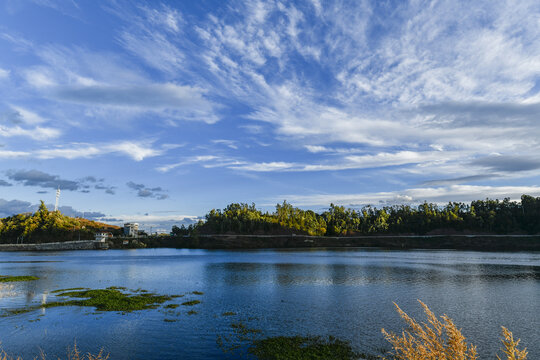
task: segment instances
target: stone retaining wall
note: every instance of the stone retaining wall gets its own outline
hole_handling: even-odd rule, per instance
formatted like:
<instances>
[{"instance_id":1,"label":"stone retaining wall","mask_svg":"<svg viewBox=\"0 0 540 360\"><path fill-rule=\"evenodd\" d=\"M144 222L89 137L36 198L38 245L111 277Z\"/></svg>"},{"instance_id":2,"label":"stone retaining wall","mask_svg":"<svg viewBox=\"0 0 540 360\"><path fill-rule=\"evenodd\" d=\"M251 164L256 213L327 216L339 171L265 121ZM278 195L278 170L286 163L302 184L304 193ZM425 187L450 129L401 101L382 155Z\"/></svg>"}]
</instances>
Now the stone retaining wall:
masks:
<instances>
[{"instance_id":1,"label":"stone retaining wall","mask_svg":"<svg viewBox=\"0 0 540 360\"><path fill-rule=\"evenodd\" d=\"M75 250L85 250L108 249L108 244L106 243L93 240L82 240L80 241L56 242L49 243L31 244L0 244L0 251L52 251Z\"/></svg>"}]
</instances>

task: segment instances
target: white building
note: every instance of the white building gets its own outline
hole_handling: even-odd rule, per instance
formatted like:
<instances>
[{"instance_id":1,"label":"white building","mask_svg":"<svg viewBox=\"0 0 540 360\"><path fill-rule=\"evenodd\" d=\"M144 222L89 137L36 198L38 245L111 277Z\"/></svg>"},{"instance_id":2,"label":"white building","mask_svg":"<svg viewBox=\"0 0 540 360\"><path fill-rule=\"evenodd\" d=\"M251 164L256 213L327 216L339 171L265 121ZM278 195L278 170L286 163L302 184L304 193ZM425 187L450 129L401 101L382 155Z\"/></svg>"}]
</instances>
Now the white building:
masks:
<instances>
[{"instance_id":1,"label":"white building","mask_svg":"<svg viewBox=\"0 0 540 360\"><path fill-rule=\"evenodd\" d=\"M105 242L105 240L106 240L113 237L112 233L111 233L107 231L99 231L95 233L95 240L101 242Z\"/></svg>"},{"instance_id":2,"label":"white building","mask_svg":"<svg viewBox=\"0 0 540 360\"><path fill-rule=\"evenodd\" d=\"M124 226L124 235L126 236L133 237L137 237L138 235L139 224L137 223L125 223Z\"/></svg>"}]
</instances>

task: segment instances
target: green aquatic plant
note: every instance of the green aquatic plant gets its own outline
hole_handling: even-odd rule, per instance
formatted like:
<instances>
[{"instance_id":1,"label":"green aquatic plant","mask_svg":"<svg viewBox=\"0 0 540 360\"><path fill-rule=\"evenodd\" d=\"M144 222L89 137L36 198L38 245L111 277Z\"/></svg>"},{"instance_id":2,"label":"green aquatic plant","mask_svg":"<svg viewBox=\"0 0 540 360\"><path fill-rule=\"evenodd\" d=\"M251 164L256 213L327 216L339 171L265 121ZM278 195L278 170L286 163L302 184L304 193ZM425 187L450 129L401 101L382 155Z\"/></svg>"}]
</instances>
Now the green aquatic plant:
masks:
<instances>
[{"instance_id":1,"label":"green aquatic plant","mask_svg":"<svg viewBox=\"0 0 540 360\"><path fill-rule=\"evenodd\" d=\"M172 299L172 297L167 295L159 295L152 293L142 293L134 294L120 291L117 287L111 287L104 289L88 289L82 290L64 289L59 291L55 291L56 297L70 299L65 301L55 301L25 308L17 309L7 310L7 315L14 315L36 310L42 308L49 308L67 306L84 306L93 307L98 311L116 311L125 313L133 311L149 309L155 309L161 304Z\"/></svg>"},{"instance_id":2,"label":"green aquatic plant","mask_svg":"<svg viewBox=\"0 0 540 360\"><path fill-rule=\"evenodd\" d=\"M166 295L158 295L151 293L130 294L122 292L116 288L112 287L105 289L71 291L60 293L56 296L63 297L72 298L83 300L72 300L64 302L55 302L43 305L43 307L66 306L74 305L81 306L91 306L100 311L117 311L128 312L136 310L152 309L156 308L161 304L172 299Z\"/></svg>"},{"instance_id":3,"label":"green aquatic plant","mask_svg":"<svg viewBox=\"0 0 540 360\"><path fill-rule=\"evenodd\" d=\"M237 313L229 311L227 312L222 313L222 316L233 316L237 315Z\"/></svg>"},{"instance_id":4,"label":"green aquatic plant","mask_svg":"<svg viewBox=\"0 0 540 360\"><path fill-rule=\"evenodd\" d=\"M0 275L0 283L14 282L33 281L34 281L39 279L39 277L33 276L12 276Z\"/></svg>"},{"instance_id":5,"label":"green aquatic plant","mask_svg":"<svg viewBox=\"0 0 540 360\"><path fill-rule=\"evenodd\" d=\"M167 309L174 309L178 307L180 305L178 304L169 304L164 307Z\"/></svg>"},{"instance_id":6,"label":"green aquatic plant","mask_svg":"<svg viewBox=\"0 0 540 360\"><path fill-rule=\"evenodd\" d=\"M237 322L239 323L233 323L231 324L231 328L237 333L241 335L245 336L249 334L261 334L263 330L258 329L250 328L245 324L241 322Z\"/></svg>"},{"instance_id":7,"label":"green aquatic plant","mask_svg":"<svg viewBox=\"0 0 540 360\"><path fill-rule=\"evenodd\" d=\"M204 295L204 292L197 291L193 291L192 294L197 295Z\"/></svg>"},{"instance_id":8,"label":"green aquatic plant","mask_svg":"<svg viewBox=\"0 0 540 360\"><path fill-rule=\"evenodd\" d=\"M262 360L281 360L292 359L299 360L324 359L347 360L366 358L354 351L349 342L343 341L333 337L324 338L320 337L312 337L294 336L290 337L282 336L277 336L254 341L252 345L249 349L249 353Z\"/></svg>"},{"instance_id":9,"label":"green aquatic plant","mask_svg":"<svg viewBox=\"0 0 540 360\"><path fill-rule=\"evenodd\" d=\"M198 314L198 312L194 310L191 310L186 313L189 315L194 315Z\"/></svg>"},{"instance_id":10,"label":"green aquatic plant","mask_svg":"<svg viewBox=\"0 0 540 360\"><path fill-rule=\"evenodd\" d=\"M202 302L199 300L190 300L192 301L187 301L182 303L181 305L186 306L193 306L198 304Z\"/></svg>"}]
</instances>

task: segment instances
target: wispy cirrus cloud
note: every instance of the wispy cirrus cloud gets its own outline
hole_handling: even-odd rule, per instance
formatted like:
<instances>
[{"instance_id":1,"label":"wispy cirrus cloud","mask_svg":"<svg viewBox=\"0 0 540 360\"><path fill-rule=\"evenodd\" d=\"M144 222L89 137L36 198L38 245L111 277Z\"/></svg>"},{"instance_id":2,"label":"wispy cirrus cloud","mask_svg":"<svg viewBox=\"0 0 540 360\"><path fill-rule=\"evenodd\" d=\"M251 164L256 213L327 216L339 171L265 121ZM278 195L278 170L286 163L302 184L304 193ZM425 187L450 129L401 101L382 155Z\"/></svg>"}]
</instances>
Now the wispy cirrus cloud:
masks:
<instances>
[{"instance_id":1,"label":"wispy cirrus cloud","mask_svg":"<svg viewBox=\"0 0 540 360\"><path fill-rule=\"evenodd\" d=\"M169 149L165 147L158 148L153 146L152 142L136 141L117 141L119 142L90 144L88 143L78 143L59 146L46 148L41 148L28 151L22 151L0 150L0 158L10 159L17 158L31 158L48 160L49 159L66 159L70 160L77 159L82 159L115 154L129 157L135 161L141 161L145 159L161 155Z\"/></svg>"},{"instance_id":2,"label":"wispy cirrus cloud","mask_svg":"<svg viewBox=\"0 0 540 360\"><path fill-rule=\"evenodd\" d=\"M246 101L252 110L246 117L255 121L262 121L273 125L277 136L297 138L312 148L334 142L355 143L381 149L398 145L413 150L418 146L463 150L472 158L488 151L512 152L519 147L525 152L538 152L538 129L533 124L539 103L521 104L523 100L538 92L535 86L539 74L540 48L533 39L539 28L534 21L520 22L521 15L539 11L534 2L524 2L514 8L500 3L488 13L484 23L478 21L474 11L464 15L458 2L440 2L430 7L406 2L389 14L393 20L373 34L373 28L386 11L369 3L332 4L316 5L301 3L280 5L258 2L252 2L240 7L244 10L237 17L210 18L207 23L198 25L197 32L208 48L201 55L213 77L219 93L222 89ZM299 61L325 78L324 88L319 77L306 74L299 76L294 66ZM291 167L279 161L273 161L274 168L287 170ZM512 36L510 28L520 29L520 36ZM486 4L476 3L473 8L483 9ZM321 33L327 33L326 41L320 42ZM399 18L404 13L407 23Z\"/></svg>"},{"instance_id":3,"label":"wispy cirrus cloud","mask_svg":"<svg viewBox=\"0 0 540 360\"><path fill-rule=\"evenodd\" d=\"M62 132L60 129L42 125L48 122L48 119L43 118L42 116L23 107L11 105L9 110L0 113L0 136L5 138L16 137L27 137L39 141L55 139L61 136Z\"/></svg>"},{"instance_id":4,"label":"wispy cirrus cloud","mask_svg":"<svg viewBox=\"0 0 540 360\"><path fill-rule=\"evenodd\" d=\"M481 199L490 198L497 198L502 199L507 197L519 201L522 194L529 194L532 196L540 196L540 187L536 186L489 186L467 185L452 185L448 186L428 187L421 187L406 189L401 191L381 192L350 194L321 194L301 195L291 194L278 196L266 205L270 205L285 199L291 203L298 206L327 206L331 203L348 206L355 206L374 205L379 206L401 204L419 204L425 201L435 203L444 204L458 199L463 202L468 202Z\"/></svg>"},{"instance_id":5,"label":"wispy cirrus cloud","mask_svg":"<svg viewBox=\"0 0 540 360\"><path fill-rule=\"evenodd\" d=\"M26 82L45 98L82 107L99 107L103 109L127 109L131 114L144 113L152 113L158 116L180 120L200 121L208 123L214 123L219 120L217 113L218 106L207 98L205 89L172 81L156 82L148 77L123 57L116 54L99 53L82 48L71 48L55 45L39 46L37 53L43 64L25 69L23 73Z\"/></svg>"},{"instance_id":6,"label":"wispy cirrus cloud","mask_svg":"<svg viewBox=\"0 0 540 360\"><path fill-rule=\"evenodd\" d=\"M179 162L174 163L160 166L155 169L158 171L163 172L167 172L176 168L187 165L192 164L207 163L211 161L219 160L220 157L213 155L199 155L197 156L189 157Z\"/></svg>"},{"instance_id":7,"label":"wispy cirrus cloud","mask_svg":"<svg viewBox=\"0 0 540 360\"><path fill-rule=\"evenodd\" d=\"M0 137L13 137L15 136L28 137L34 140L44 140L53 139L59 137L61 133L58 129L43 127L38 127L30 129L17 126L0 126Z\"/></svg>"},{"instance_id":8,"label":"wispy cirrus cloud","mask_svg":"<svg viewBox=\"0 0 540 360\"><path fill-rule=\"evenodd\" d=\"M18 61L0 65L9 72L0 78L0 112L12 116L0 125L0 159L65 162L119 156L135 160L128 165L170 174L170 184L162 183L174 195L175 169L185 168L186 178L200 176L202 169L241 180L229 186L251 189L246 179L258 177L270 183L278 177L288 179L264 191L282 193L285 185L302 192L305 178L322 192L329 182L353 194L351 176L361 179L353 186L390 189L405 189L387 192L408 199L437 188L467 199L464 184L483 184L479 198L501 193L495 184L507 183L515 185L536 183L540 174L536 158L540 150L538 118L540 107L540 24L537 20L540 9L538 1L526 0L516 3L492 2L440 1L387 3L375 1L349 2L236 0L216 6L117 1L104 5L80 4L69 11L81 18L89 17L100 41L67 42L58 36L45 43L34 34L13 27L0 33L0 41ZM140 188L131 192L151 196L150 179L127 178ZM101 23L94 13L112 20ZM184 143L182 149L165 144ZM60 6L45 5L62 13ZM92 141L105 130L107 135ZM58 28L65 32L67 22ZM27 139L43 141L37 145ZM259 190L249 196L259 197Z\"/></svg>"},{"instance_id":9,"label":"wispy cirrus cloud","mask_svg":"<svg viewBox=\"0 0 540 360\"><path fill-rule=\"evenodd\" d=\"M356 169L379 168L412 164L427 164L432 162L441 161L441 156L436 151L424 152L403 151L392 153L383 152L374 154L351 155L360 150L356 149L349 151L341 150L341 152L348 154L338 161L334 158L328 161L313 163L288 162L284 161L260 162L251 162L237 158L226 157L214 155L202 155L186 158L180 162L162 166L158 168L159 171L166 172L177 167L188 165L198 164L205 167L225 167L233 170L255 172L299 172L322 171L334 171ZM450 160L459 158L463 155L457 152L451 153L449 152L445 154L444 160ZM323 147L324 152L333 150ZM316 148L317 152L322 149Z\"/></svg>"},{"instance_id":10,"label":"wispy cirrus cloud","mask_svg":"<svg viewBox=\"0 0 540 360\"><path fill-rule=\"evenodd\" d=\"M0 68L0 80L9 78L10 74L10 71L5 69Z\"/></svg>"}]
</instances>

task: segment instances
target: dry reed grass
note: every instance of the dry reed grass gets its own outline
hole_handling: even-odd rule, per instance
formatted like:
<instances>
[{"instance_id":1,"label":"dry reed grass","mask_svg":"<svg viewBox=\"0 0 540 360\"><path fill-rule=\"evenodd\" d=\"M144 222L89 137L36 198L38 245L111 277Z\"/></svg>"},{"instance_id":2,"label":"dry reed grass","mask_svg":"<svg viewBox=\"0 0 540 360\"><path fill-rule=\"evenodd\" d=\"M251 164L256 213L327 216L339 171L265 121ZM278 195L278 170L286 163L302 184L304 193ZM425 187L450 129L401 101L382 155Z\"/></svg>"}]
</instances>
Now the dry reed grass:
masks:
<instances>
[{"instance_id":1,"label":"dry reed grass","mask_svg":"<svg viewBox=\"0 0 540 360\"><path fill-rule=\"evenodd\" d=\"M516 349L521 339L514 340L513 335L506 327L502 327L502 331L504 339L501 340L504 346L501 350L507 356L507 360L526 360L527 354L528 354L525 347L523 350ZM497 360L503 360L498 355L497 356Z\"/></svg>"},{"instance_id":2,"label":"dry reed grass","mask_svg":"<svg viewBox=\"0 0 540 360\"><path fill-rule=\"evenodd\" d=\"M410 329L402 331L401 335L394 334L382 329L382 333L391 344L393 348L392 354L392 359L401 360L474 360L478 358L476 347L466 342L466 339L450 318L446 315L441 316L442 321L438 319L432 311L422 302L418 300L423 308L427 318L427 322L420 323L408 315L396 304L394 304L400 316L408 325ZM506 356L506 360L526 360L527 353L526 349L520 350L517 347L521 340L514 340L513 335L508 329L502 326L502 331L504 339L502 339L503 346L502 350ZM502 360L497 354L497 360Z\"/></svg>"},{"instance_id":3,"label":"dry reed grass","mask_svg":"<svg viewBox=\"0 0 540 360\"><path fill-rule=\"evenodd\" d=\"M110 354L104 354L104 349L101 349L98 354L82 353L78 348L75 341L73 348L68 347L67 352L67 360L108 360ZM8 355L5 351L0 349L0 360L23 360L23 358L19 356L15 357ZM39 356L35 357L34 360L47 360L47 356L45 352L41 349ZM61 360L58 357L57 360Z\"/></svg>"}]
</instances>

